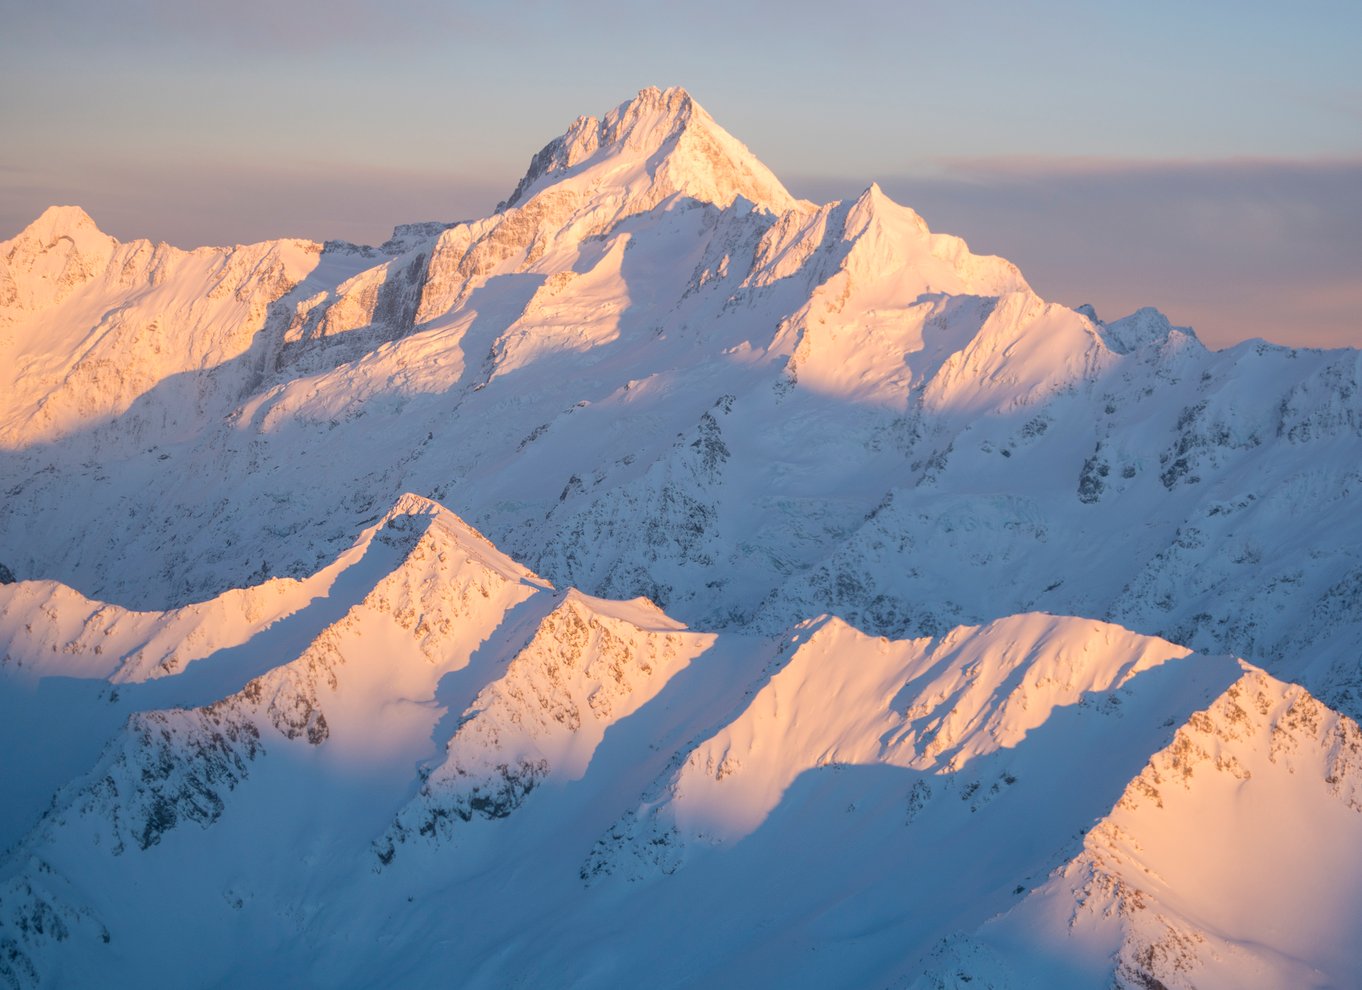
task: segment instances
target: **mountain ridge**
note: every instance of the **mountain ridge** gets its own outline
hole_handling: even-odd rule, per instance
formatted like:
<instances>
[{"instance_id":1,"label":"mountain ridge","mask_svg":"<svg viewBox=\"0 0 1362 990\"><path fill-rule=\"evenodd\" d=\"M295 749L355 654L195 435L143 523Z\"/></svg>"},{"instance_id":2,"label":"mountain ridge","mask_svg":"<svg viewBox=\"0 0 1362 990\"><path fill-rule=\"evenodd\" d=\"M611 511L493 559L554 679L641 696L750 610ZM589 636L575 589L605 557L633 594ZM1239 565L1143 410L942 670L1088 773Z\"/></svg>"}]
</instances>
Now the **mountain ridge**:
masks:
<instances>
[{"instance_id":1,"label":"mountain ridge","mask_svg":"<svg viewBox=\"0 0 1362 990\"><path fill-rule=\"evenodd\" d=\"M97 972L133 980L153 973L167 923L204 961L204 980L234 979L255 965L230 962L233 932L285 925L268 950L275 973L360 983L425 937L432 899L482 898L459 943L443 942L419 973L480 957L473 986L536 979L552 969L592 987L632 979L699 932L713 951L676 969L684 985L759 972L817 986L835 970L878 982L965 978L993 987L1045 970L1014 941L1066 937L1087 960L1127 924L1120 953L1085 974L1176 982L1186 966L1214 963L1171 917L1178 895L1111 863L1140 845L1113 846L1145 817L1194 801L1199 816L1231 814L1239 785L1283 787L1353 808L1316 841L1353 871L1362 739L1354 722L1235 658L1211 657L1090 619L1030 613L912 641L887 641L825 616L771 639L690 631L645 602L607 602L540 582L437 503L406 495L359 544L392 541L383 575L346 614L243 689L198 707L134 711L90 770L66 788L0 868L0 933L6 977L22 988ZM1060 910L1083 884L1128 902L1099 923L1051 936L1045 911ZM1280 967L1271 939L1203 972L1210 985L1254 986L1253 965ZM598 956L583 931L632 924L638 950ZM1253 837L1254 855L1277 856L1294 837L1268 827ZM1308 898L1316 883L1284 872L1271 880L1283 898ZM784 891L781 905L752 897L774 884ZM724 906L693 898L717 883ZM859 877L857 899L845 898L847 877ZM790 856L806 864L791 884ZM316 815L295 833L304 806ZM756 936L738 921L757 915ZM1341 956L1331 973L1353 972Z\"/></svg>"}]
</instances>

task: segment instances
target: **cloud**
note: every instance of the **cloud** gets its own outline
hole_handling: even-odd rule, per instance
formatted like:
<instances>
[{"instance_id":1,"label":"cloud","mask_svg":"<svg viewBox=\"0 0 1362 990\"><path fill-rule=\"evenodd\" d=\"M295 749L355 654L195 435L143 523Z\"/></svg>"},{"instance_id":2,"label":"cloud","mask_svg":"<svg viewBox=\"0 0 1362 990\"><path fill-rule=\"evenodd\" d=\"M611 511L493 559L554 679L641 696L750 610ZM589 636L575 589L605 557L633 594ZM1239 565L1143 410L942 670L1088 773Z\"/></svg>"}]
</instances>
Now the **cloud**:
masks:
<instances>
[{"instance_id":1,"label":"cloud","mask_svg":"<svg viewBox=\"0 0 1362 990\"><path fill-rule=\"evenodd\" d=\"M1192 324L1207 342L1218 347L1255 335L1286 343L1314 346L1362 345L1362 160L1240 160L1197 162L1125 162L1100 159L995 158L938 160L930 175L887 177L879 182L891 196L917 209L934 229L963 235L975 250L1004 255L1018 264L1041 295L1071 304L1090 302L1110 317L1147 304L1159 306L1177 322ZM859 183L824 178L790 182L797 193L822 199L854 194Z\"/></svg>"},{"instance_id":2,"label":"cloud","mask_svg":"<svg viewBox=\"0 0 1362 990\"><path fill-rule=\"evenodd\" d=\"M285 168L204 163L190 169L178 162L161 167L101 166L97 182L82 174L55 171L22 183L0 183L0 240L13 236L54 202L81 205L105 231L124 240L148 238L191 248L206 243L246 243L278 237L296 237L380 243L397 223L430 220L457 220L487 215L511 186L444 172L344 166L331 163Z\"/></svg>"}]
</instances>

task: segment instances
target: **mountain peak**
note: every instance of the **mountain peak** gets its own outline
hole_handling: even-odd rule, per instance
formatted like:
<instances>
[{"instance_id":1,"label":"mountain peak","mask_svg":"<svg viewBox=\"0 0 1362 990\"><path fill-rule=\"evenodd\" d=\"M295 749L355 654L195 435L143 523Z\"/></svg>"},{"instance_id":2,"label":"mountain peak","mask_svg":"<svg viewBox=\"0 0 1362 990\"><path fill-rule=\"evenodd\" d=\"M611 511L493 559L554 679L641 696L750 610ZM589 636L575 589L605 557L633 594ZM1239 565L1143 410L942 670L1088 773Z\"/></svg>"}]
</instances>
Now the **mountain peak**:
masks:
<instances>
[{"instance_id":1,"label":"mountain peak","mask_svg":"<svg viewBox=\"0 0 1362 990\"><path fill-rule=\"evenodd\" d=\"M643 89L632 99L624 102L607 114L602 122L609 142L639 140L648 141L646 131L659 126L670 134L687 127L693 121L713 127L718 127L683 87L670 87L663 89L654 86Z\"/></svg>"},{"instance_id":2,"label":"mountain peak","mask_svg":"<svg viewBox=\"0 0 1362 990\"><path fill-rule=\"evenodd\" d=\"M85 210L76 205L54 205L48 207L25 231L60 236L78 231L99 231L97 225Z\"/></svg>"},{"instance_id":3,"label":"mountain peak","mask_svg":"<svg viewBox=\"0 0 1362 990\"><path fill-rule=\"evenodd\" d=\"M690 112L696 105L694 100L683 87L675 86L664 88L649 86L639 91L634 98L620 105L617 110L626 113L640 114L647 111L657 111L674 116L679 116Z\"/></svg>"},{"instance_id":4,"label":"mountain peak","mask_svg":"<svg viewBox=\"0 0 1362 990\"><path fill-rule=\"evenodd\" d=\"M582 178L583 187L593 192L612 189L623 191L627 200L643 200L645 209L676 193L724 207L740 196L777 213L799 206L777 178L740 142L729 134L681 87L647 87L600 118L585 116L577 118L565 133L536 153L524 177L498 211L520 206L545 189Z\"/></svg>"},{"instance_id":5,"label":"mountain peak","mask_svg":"<svg viewBox=\"0 0 1362 990\"><path fill-rule=\"evenodd\" d=\"M47 208L14 239L16 243L22 241L35 242L45 248L64 238L68 238L78 245L89 242L107 242L113 240L101 230L85 210L76 205L54 205Z\"/></svg>"},{"instance_id":6,"label":"mountain peak","mask_svg":"<svg viewBox=\"0 0 1362 990\"><path fill-rule=\"evenodd\" d=\"M398 497L381 522L368 533L376 533L385 527L400 531L415 528L421 532L432 532L437 545L456 547L471 560L477 559L489 570L500 574L504 579L548 588L548 583L498 549L486 536L439 502L418 494L407 492Z\"/></svg>"},{"instance_id":7,"label":"mountain peak","mask_svg":"<svg viewBox=\"0 0 1362 990\"><path fill-rule=\"evenodd\" d=\"M848 231L863 231L874 222L887 223L893 226L897 238L917 239L931 235L926 223L915 210L890 198L876 182L872 182L850 205L847 214L846 227Z\"/></svg>"},{"instance_id":8,"label":"mountain peak","mask_svg":"<svg viewBox=\"0 0 1362 990\"><path fill-rule=\"evenodd\" d=\"M51 206L19 234L7 243L7 249L0 258L0 306L27 309L39 308L62 300L76 288L102 272L119 245L117 240L101 231L87 213L78 206Z\"/></svg>"},{"instance_id":9,"label":"mountain peak","mask_svg":"<svg viewBox=\"0 0 1362 990\"><path fill-rule=\"evenodd\" d=\"M1175 327L1164 314L1152 307L1143 307L1127 317L1101 325L1105 341L1111 349L1121 354L1126 354L1146 346L1163 346L1175 338L1180 343L1199 342L1191 327Z\"/></svg>"}]
</instances>

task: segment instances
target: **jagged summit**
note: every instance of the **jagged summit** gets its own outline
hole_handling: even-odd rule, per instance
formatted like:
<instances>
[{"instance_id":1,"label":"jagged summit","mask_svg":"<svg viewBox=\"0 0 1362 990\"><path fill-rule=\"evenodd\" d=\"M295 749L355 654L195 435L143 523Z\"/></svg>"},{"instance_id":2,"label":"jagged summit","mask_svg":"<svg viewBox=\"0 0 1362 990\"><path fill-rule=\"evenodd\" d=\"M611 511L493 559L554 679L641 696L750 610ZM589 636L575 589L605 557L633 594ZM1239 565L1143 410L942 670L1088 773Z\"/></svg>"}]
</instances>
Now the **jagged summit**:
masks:
<instances>
[{"instance_id":1,"label":"jagged summit","mask_svg":"<svg viewBox=\"0 0 1362 990\"><path fill-rule=\"evenodd\" d=\"M55 205L49 207L18 234L6 242L0 242L0 271L6 268L17 274L26 273L44 256L65 258L71 254L108 255L118 246L118 241L101 230L87 212L77 205Z\"/></svg>"},{"instance_id":2,"label":"jagged summit","mask_svg":"<svg viewBox=\"0 0 1362 990\"><path fill-rule=\"evenodd\" d=\"M1119 320L1103 324L1095 318L1095 312L1090 318L1103 329L1104 339L1113 350L1123 354L1132 352L1151 344L1161 346L1173 339L1189 343L1200 343L1191 327L1174 326L1165 315L1155 308L1146 306Z\"/></svg>"},{"instance_id":3,"label":"jagged summit","mask_svg":"<svg viewBox=\"0 0 1362 990\"><path fill-rule=\"evenodd\" d=\"M526 173L509 198L497 207L499 211L522 205L547 186L582 175L588 189L608 184L636 188L643 184L655 188L657 202L676 192L725 207L739 196L776 213L801 205L744 145L725 131L684 89L648 87L601 118L581 116L566 131L534 156Z\"/></svg>"},{"instance_id":4,"label":"jagged summit","mask_svg":"<svg viewBox=\"0 0 1362 990\"><path fill-rule=\"evenodd\" d=\"M46 209L36 220L10 241L0 243L0 307L34 308L64 298L77 286L102 272L119 245L117 240L101 231L89 215L78 206L53 206Z\"/></svg>"},{"instance_id":5,"label":"jagged summit","mask_svg":"<svg viewBox=\"0 0 1362 990\"><path fill-rule=\"evenodd\" d=\"M85 210L75 205L54 205L49 207L25 229L24 233L47 240L81 231L99 231L98 226Z\"/></svg>"}]
</instances>

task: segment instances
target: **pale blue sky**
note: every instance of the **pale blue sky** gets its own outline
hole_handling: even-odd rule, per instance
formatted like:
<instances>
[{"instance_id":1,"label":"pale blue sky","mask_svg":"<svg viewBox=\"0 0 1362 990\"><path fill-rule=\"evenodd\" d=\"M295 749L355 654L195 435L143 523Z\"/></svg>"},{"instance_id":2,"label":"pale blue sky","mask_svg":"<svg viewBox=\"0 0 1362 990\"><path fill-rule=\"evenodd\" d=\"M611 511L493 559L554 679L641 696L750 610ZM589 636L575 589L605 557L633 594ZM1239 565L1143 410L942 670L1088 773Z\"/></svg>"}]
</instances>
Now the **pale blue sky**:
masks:
<instances>
[{"instance_id":1,"label":"pale blue sky","mask_svg":"<svg viewBox=\"0 0 1362 990\"><path fill-rule=\"evenodd\" d=\"M1357 55L1362 3L903 2L479 3L242 0L202 4L176 0L0 0L0 239L14 234L52 201L82 204L111 234L168 239L183 246L285 235L381 240L395 222L484 214L512 188L533 153L580 113L600 114L645 86L681 84L799 194L822 199L857 193L873 178L940 228L1016 261L1042 294L1070 303L1093 301L1106 314L1153 303L1218 345L1243 336L1362 346L1362 73Z\"/></svg>"}]
</instances>

